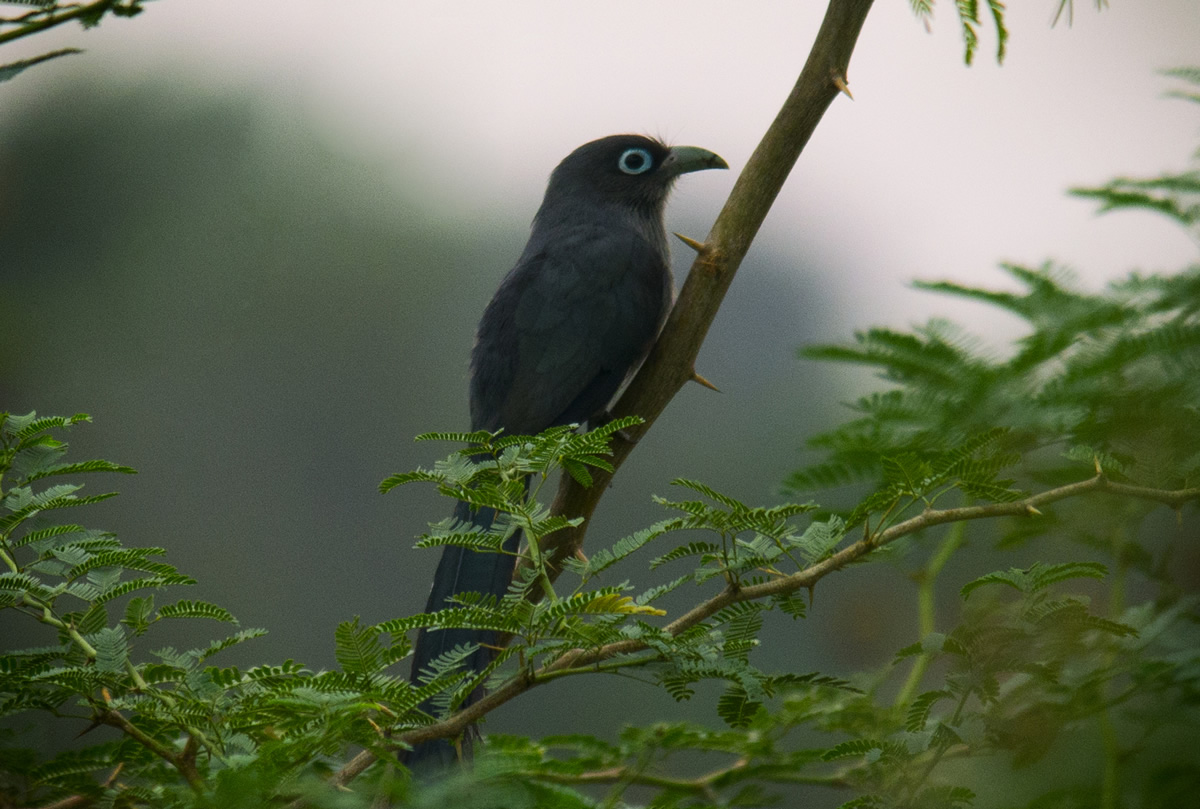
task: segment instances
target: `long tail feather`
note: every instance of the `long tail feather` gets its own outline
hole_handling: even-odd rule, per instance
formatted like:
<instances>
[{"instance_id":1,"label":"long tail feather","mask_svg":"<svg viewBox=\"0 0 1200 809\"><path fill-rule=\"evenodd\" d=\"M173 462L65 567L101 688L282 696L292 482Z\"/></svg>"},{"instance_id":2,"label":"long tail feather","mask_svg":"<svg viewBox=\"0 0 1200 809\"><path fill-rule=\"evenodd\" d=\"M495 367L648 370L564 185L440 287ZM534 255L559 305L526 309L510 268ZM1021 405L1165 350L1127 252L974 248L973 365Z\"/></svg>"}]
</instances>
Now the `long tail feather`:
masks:
<instances>
[{"instance_id":1,"label":"long tail feather","mask_svg":"<svg viewBox=\"0 0 1200 809\"><path fill-rule=\"evenodd\" d=\"M431 613L451 606L448 599L461 592L475 592L502 597L511 582L520 535L515 533L504 543L510 554L482 553L458 546L446 546L435 574L425 613ZM413 657L411 679L415 684L432 660L458 646L479 644L478 648L464 664L473 672L482 671L491 661L497 638L495 631L468 629L441 629L431 631L421 630L418 635ZM459 757L454 747L447 739L419 744L406 755L408 767L422 769L451 764ZM455 511L456 519L485 531L495 519L495 510L484 508L472 514L467 503L459 502ZM460 747L463 757L469 758L474 734L468 733L462 738ZM482 696L481 688L468 698L467 705Z\"/></svg>"}]
</instances>

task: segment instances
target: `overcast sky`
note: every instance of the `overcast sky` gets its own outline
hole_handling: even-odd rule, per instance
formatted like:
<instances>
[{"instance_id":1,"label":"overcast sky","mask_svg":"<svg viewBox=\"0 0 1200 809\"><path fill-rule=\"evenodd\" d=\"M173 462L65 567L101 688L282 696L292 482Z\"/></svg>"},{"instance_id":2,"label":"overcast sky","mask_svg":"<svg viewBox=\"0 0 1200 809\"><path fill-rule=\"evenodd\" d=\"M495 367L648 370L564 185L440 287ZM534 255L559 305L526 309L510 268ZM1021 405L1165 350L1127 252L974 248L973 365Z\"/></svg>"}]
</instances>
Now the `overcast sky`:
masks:
<instances>
[{"instance_id":1,"label":"overcast sky","mask_svg":"<svg viewBox=\"0 0 1200 809\"><path fill-rule=\"evenodd\" d=\"M109 19L91 32L72 25L5 48L6 61L62 46L86 47L87 53L33 69L0 89L11 100L32 102L76 71L105 76L116 85L201 73L215 88L254 89L306 111L304 124L325 133L331 148L360 156L398 183L426 188L430 201L470 220L501 210L525 222L537 205L548 170L575 145L606 133L635 130L714 149L738 171L795 79L820 21L823 3L671 0L579 3L368 0L334 4L304 0L159 0L135 20ZM985 21L975 67L965 67L952 3L938 3L929 33L901 0L878 0L867 22L848 77L856 100L839 98L826 116L762 232L762 243L779 246L802 237L827 236L843 262L829 281L867 322L907 323L944 309L945 301L903 287L914 277L1004 283L995 262L1061 260L1095 283L1135 267L1174 268L1195 257L1195 246L1178 230L1145 214L1095 217L1092 204L1066 197L1066 187L1181 167L1195 145L1199 122L1193 105L1161 98L1170 84L1155 71L1200 62L1200 11L1195 0L1114 0L1104 12L1079 0L1072 25L1051 26L1055 0L1009 3L1009 53L1003 67L995 65L995 35ZM678 195L711 217L734 176L712 172L688 180ZM820 272L822 268L793 267L784 272Z\"/></svg>"}]
</instances>

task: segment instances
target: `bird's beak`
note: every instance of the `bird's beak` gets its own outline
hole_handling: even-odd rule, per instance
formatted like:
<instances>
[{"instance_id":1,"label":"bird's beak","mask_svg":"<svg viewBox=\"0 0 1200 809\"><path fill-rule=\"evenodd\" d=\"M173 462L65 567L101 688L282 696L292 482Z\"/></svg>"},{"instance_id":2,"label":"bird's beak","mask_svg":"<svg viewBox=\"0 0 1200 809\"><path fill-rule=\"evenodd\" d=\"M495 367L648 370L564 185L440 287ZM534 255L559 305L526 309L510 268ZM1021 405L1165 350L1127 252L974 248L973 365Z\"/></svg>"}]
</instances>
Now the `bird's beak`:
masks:
<instances>
[{"instance_id":1,"label":"bird's beak","mask_svg":"<svg viewBox=\"0 0 1200 809\"><path fill-rule=\"evenodd\" d=\"M725 160L718 155L708 150L693 146L677 146L671 148L668 155L662 164L660 169L672 177L687 173L710 169L727 169L728 165Z\"/></svg>"}]
</instances>

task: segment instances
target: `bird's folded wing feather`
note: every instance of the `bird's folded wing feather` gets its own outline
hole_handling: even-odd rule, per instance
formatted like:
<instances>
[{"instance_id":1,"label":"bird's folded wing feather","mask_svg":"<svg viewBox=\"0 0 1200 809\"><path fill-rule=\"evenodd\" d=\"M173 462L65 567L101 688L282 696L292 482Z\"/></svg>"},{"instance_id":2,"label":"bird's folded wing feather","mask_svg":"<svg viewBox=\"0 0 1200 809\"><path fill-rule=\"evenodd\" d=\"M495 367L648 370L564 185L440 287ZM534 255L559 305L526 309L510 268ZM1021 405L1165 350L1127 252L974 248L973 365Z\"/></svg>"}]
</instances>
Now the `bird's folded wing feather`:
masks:
<instances>
[{"instance_id":1,"label":"bird's folded wing feather","mask_svg":"<svg viewBox=\"0 0 1200 809\"><path fill-rule=\"evenodd\" d=\"M557 239L553 247L526 254L503 283L515 294L498 296L493 304L507 309L495 312L490 322L500 324L492 334L479 334L483 349L504 356L503 370L481 383L492 388L478 392L496 409L497 424L512 432L536 432L556 424L586 420L605 406L632 367L640 361L655 336L669 290L664 256L635 231L584 227Z\"/></svg>"}]
</instances>

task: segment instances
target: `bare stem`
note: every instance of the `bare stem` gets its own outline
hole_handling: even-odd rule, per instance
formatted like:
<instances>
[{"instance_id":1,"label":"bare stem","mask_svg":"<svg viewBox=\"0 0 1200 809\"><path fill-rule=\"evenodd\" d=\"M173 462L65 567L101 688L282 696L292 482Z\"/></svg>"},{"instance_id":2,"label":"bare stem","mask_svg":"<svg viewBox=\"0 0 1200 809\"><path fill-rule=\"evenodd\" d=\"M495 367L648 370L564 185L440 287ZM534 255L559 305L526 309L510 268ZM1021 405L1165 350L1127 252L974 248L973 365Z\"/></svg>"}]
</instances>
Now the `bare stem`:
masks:
<instances>
[{"instance_id":1,"label":"bare stem","mask_svg":"<svg viewBox=\"0 0 1200 809\"><path fill-rule=\"evenodd\" d=\"M965 540L965 522L959 522L952 525L951 529L927 564L918 574L918 638L923 639L935 630L935 585L939 574ZM895 706L905 706L916 693L932 659L932 655L926 651L916 657L912 668L894 701Z\"/></svg>"}]
</instances>

